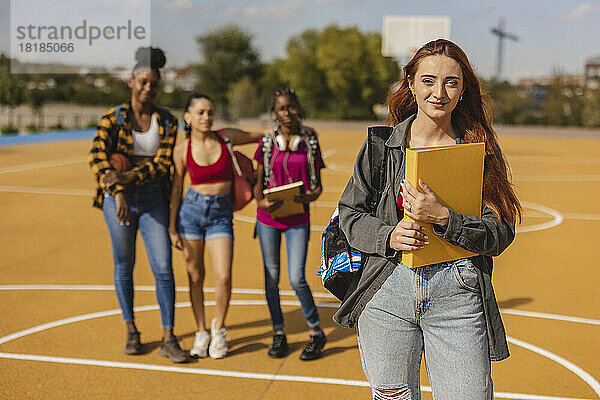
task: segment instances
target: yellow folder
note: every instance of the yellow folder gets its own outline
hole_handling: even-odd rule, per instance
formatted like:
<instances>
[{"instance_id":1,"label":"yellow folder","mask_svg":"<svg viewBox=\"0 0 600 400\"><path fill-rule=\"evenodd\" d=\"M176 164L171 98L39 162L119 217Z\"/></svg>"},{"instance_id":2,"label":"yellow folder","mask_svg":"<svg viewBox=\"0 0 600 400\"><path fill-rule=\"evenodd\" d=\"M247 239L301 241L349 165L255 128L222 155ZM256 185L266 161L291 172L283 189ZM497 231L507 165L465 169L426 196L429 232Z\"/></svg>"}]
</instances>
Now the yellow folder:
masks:
<instances>
[{"instance_id":1,"label":"yellow folder","mask_svg":"<svg viewBox=\"0 0 600 400\"><path fill-rule=\"evenodd\" d=\"M484 143L461 144L413 148L407 149L406 156L405 180L420 191L423 192L419 185L419 178L432 190L443 205L467 216L481 216L485 145ZM402 253L402 264L412 268L474 256L476 254L451 244L441 238L433 232L432 224L416 221L406 216L402 220L417 223L424 227L429 243L419 250L413 251L406 251Z\"/></svg>"}]
</instances>

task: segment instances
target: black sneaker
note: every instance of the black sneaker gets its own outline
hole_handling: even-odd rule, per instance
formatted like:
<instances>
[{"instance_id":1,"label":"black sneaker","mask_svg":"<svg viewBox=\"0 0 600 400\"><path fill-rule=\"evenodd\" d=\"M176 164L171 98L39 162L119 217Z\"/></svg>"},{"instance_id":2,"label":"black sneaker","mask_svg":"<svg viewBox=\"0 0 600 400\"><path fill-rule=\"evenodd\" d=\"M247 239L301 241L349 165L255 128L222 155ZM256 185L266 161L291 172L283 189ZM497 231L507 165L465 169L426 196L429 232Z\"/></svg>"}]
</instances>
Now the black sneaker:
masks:
<instances>
[{"instance_id":1,"label":"black sneaker","mask_svg":"<svg viewBox=\"0 0 600 400\"><path fill-rule=\"evenodd\" d=\"M323 332L320 334L314 335L310 335L309 341L306 343L305 347L300 356L300 359L305 361L312 360L316 359L322 356L322 350L326 342L326 338Z\"/></svg>"},{"instance_id":2,"label":"black sneaker","mask_svg":"<svg viewBox=\"0 0 600 400\"><path fill-rule=\"evenodd\" d=\"M165 341L161 342L160 348L158 353L160 356L167 357L174 363L184 363L189 361L189 353L181 349L178 342L176 337L172 337L174 338L166 342Z\"/></svg>"},{"instance_id":3,"label":"black sneaker","mask_svg":"<svg viewBox=\"0 0 600 400\"><path fill-rule=\"evenodd\" d=\"M287 341L285 334L275 334L273 337L273 342L268 351L268 355L275 358L280 358L284 357L287 353L289 349Z\"/></svg>"},{"instance_id":4,"label":"black sneaker","mask_svg":"<svg viewBox=\"0 0 600 400\"><path fill-rule=\"evenodd\" d=\"M127 335L127 341L125 346L123 352L128 355L137 355L142 354L143 350L142 345L140 339L140 333L137 331L130 331Z\"/></svg>"}]
</instances>

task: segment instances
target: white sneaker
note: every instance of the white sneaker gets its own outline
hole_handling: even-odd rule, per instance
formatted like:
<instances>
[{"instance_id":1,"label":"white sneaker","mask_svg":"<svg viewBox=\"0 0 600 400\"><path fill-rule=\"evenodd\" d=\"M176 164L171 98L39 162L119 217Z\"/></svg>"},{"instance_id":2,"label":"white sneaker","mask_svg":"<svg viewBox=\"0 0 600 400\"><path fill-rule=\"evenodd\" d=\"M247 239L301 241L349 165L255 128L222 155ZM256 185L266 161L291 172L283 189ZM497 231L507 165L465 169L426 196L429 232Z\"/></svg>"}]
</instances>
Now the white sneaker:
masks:
<instances>
[{"instance_id":1,"label":"white sneaker","mask_svg":"<svg viewBox=\"0 0 600 400\"><path fill-rule=\"evenodd\" d=\"M192 346L189 352L191 356L196 356L200 358L204 358L208 356L208 351L210 340L210 336L207 331L199 331L195 333L195 338Z\"/></svg>"},{"instance_id":2,"label":"white sneaker","mask_svg":"<svg viewBox=\"0 0 600 400\"><path fill-rule=\"evenodd\" d=\"M216 324L216 320L214 317L211 322L211 331L212 339L210 343L209 350L210 357L214 359L218 359L226 357L228 347L226 334L228 333L224 325L220 330L215 328Z\"/></svg>"}]
</instances>

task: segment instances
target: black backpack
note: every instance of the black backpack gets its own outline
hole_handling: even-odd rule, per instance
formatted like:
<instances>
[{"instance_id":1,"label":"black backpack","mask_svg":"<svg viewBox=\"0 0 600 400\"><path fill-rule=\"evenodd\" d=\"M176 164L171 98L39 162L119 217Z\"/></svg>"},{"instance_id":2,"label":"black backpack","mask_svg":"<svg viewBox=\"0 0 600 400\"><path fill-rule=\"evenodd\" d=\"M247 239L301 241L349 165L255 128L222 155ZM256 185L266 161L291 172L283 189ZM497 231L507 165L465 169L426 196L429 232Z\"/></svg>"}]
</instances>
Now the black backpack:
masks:
<instances>
[{"instance_id":1,"label":"black backpack","mask_svg":"<svg viewBox=\"0 0 600 400\"><path fill-rule=\"evenodd\" d=\"M339 226L339 219L338 208L335 208L328 225L322 234L321 265L316 274L321 277L324 287L342 301L356 288L362 272L362 268L367 261L368 255L351 247ZM371 177L372 187L368 201L370 213L374 215L382 195L385 184L388 149L384 144L394 128L385 126L368 127L368 159L371 166Z\"/></svg>"}]
</instances>

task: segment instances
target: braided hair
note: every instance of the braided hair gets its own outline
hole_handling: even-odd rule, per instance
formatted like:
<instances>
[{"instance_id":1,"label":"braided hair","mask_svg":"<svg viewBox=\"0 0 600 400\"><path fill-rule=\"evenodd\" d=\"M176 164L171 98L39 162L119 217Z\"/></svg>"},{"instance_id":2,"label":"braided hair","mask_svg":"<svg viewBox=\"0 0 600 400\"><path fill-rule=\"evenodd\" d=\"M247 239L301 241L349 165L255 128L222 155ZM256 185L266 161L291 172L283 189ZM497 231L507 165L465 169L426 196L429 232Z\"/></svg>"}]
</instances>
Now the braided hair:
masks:
<instances>
[{"instance_id":1,"label":"braided hair","mask_svg":"<svg viewBox=\"0 0 600 400\"><path fill-rule=\"evenodd\" d=\"M297 95L294 89L287 87L281 88L275 91L272 96L270 103L269 111L270 111L276 124L277 120L275 114L275 101L278 97L283 96L289 96L291 100L297 104L298 108L298 117L301 121L304 117L304 112L301 105Z\"/></svg>"}]
</instances>

